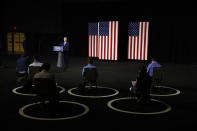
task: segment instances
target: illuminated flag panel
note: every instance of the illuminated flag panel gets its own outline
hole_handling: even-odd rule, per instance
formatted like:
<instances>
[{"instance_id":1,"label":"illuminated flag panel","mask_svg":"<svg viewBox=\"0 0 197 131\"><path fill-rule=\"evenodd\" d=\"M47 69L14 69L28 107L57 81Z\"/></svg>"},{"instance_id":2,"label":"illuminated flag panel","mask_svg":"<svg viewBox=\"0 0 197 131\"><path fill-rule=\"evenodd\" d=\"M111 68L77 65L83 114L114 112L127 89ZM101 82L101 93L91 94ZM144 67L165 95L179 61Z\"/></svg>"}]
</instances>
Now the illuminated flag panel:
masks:
<instances>
[{"instance_id":1,"label":"illuminated flag panel","mask_svg":"<svg viewBox=\"0 0 197 131\"><path fill-rule=\"evenodd\" d=\"M107 22L101 22L89 23L88 28L88 33L89 45L88 49L89 53L89 57L98 57L99 59L106 60L118 60L118 28L119 24L118 21L111 21Z\"/></svg>"},{"instance_id":2,"label":"illuminated flag panel","mask_svg":"<svg viewBox=\"0 0 197 131\"><path fill-rule=\"evenodd\" d=\"M129 22L128 27L128 59L139 60L147 60L148 56L148 44L149 28L149 22Z\"/></svg>"}]
</instances>

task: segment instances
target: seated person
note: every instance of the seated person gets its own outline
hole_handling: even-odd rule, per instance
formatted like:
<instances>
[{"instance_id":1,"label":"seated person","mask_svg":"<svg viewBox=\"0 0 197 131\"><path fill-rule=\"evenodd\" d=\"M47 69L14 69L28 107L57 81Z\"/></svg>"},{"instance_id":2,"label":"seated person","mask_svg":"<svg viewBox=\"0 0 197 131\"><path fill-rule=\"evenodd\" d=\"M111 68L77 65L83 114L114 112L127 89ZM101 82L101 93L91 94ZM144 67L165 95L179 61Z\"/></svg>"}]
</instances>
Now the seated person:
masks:
<instances>
[{"instance_id":1,"label":"seated person","mask_svg":"<svg viewBox=\"0 0 197 131\"><path fill-rule=\"evenodd\" d=\"M49 101L51 105L57 104L59 100L59 95L56 85L55 78L54 74L53 74L49 72L50 68L50 64L46 63L43 63L41 67L41 71L35 74L34 77L34 82L39 79L44 80L49 80L50 82L49 86L48 84L49 87L45 87L48 85L46 85L42 88L45 89L47 90L43 90L47 93L43 93L45 94L49 93L47 94L50 95ZM40 89L34 89L36 90L34 91L38 90ZM36 88L36 86L34 87ZM41 88L43 87L39 87Z\"/></svg>"},{"instance_id":2,"label":"seated person","mask_svg":"<svg viewBox=\"0 0 197 131\"><path fill-rule=\"evenodd\" d=\"M156 67L161 67L161 64L158 63L155 58L152 58L151 62L147 67L147 72L151 78L152 76L153 78L153 68Z\"/></svg>"},{"instance_id":3,"label":"seated person","mask_svg":"<svg viewBox=\"0 0 197 131\"><path fill-rule=\"evenodd\" d=\"M29 65L28 69L28 73L29 75L33 75L32 77L32 79L35 74L35 71L34 73L33 71L34 74L31 74L32 73L30 68L33 67L39 67L40 68L41 67L43 63L39 62L39 60L38 56L34 56L33 58L33 62ZM36 72L36 73L37 73L38 72Z\"/></svg>"},{"instance_id":4,"label":"seated person","mask_svg":"<svg viewBox=\"0 0 197 131\"><path fill-rule=\"evenodd\" d=\"M150 101L150 90L151 82L151 78L146 71L146 67L145 66L141 66L143 67L140 67L136 81L131 82L134 84L132 88L129 89L132 90L135 94L137 97L139 103L146 103Z\"/></svg>"},{"instance_id":5,"label":"seated person","mask_svg":"<svg viewBox=\"0 0 197 131\"><path fill-rule=\"evenodd\" d=\"M92 58L88 58L88 64L87 65L83 67L82 74L82 76L84 76L84 72L86 68L93 68L97 69L98 68L94 65L93 64L93 59Z\"/></svg>"},{"instance_id":6,"label":"seated person","mask_svg":"<svg viewBox=\"0 0 197 131\"><path fill-rule=\"evenodd\" d=\"M137 75L136 80L132 81L131 82L131 87L129 89L132 93L132 94L136 95L137 93L137 87L136 89L137 79L138 79L140 74L141 70L142 67L140 66L138 70L138 71Z\"/></svg>"},{"instance_id":7,"label":"seated person","mask_svg":"<svg viewBox=\"0 0 197 131\"><path fill-rule=\"evenodd\" d=\"M96 76L95 77L96 81L98 76L97 68L94 64L93 66L93 59L92 58L88 58L88 64L87 65L83 67L82 72L83 82L81 86L84 87L85 85L88 81L88 79L87 81L85 74L86 76L86 69L95 69L96 72L94 72ZM94 82L96 82L95 79Z\"/></svg>"},{"instance_id":8,"label":"seated person","mask_svg":"<svg viewBox=\"0 0 197 131\"><path fill-rule=\"evenodd\" d=\"M28 56L27 56L23 54L17 59L16 66L16 70L17 82L21 83L21 81L24 85L26 83L24 83L27 79L28 73L27 75L28 70L28 66L30 63Z\"/></svg>"},{"instance_id":9,"label":"seated person","mask_svg":"<svg viewBox=\"0 0 197 131\"><path fill-rule=\"evenodd\" d=\"M23 54L17 59L16 66L16 70L17 76L21 76L22 75L27 74L28 66L30 63L29 58L28 60L28 56L26 56Z\"/></svg>"},{"instance_id":10,"label":"seated person","mask_svg":"<svg viewBox=\"0 0 197 131\"><path fill-rule=\"evenodd\" d=\"M27 90L31 89L32 85L32 83L34 75L40 71L40 66L41 68L42 64L43 63L39 62L38 56L34 56L33 58L33 62L28 66L28 80L27 85L23 88L26 90Z\"/></svg>"},{"instance_id":11,"label":"seated person","mask_svg":"<svg viewBox=\"0 0 197 131\"><path fill-rule=\"evenodd\" d=\"M50 64L46 63L43 63L41 67L40 68L40 72L39 72L34 75L34 79L37 78L44 78L51 79L55 85L55 78L54 74L53 74L49 72L50 68Z\"/></svg>"}]
</instances>

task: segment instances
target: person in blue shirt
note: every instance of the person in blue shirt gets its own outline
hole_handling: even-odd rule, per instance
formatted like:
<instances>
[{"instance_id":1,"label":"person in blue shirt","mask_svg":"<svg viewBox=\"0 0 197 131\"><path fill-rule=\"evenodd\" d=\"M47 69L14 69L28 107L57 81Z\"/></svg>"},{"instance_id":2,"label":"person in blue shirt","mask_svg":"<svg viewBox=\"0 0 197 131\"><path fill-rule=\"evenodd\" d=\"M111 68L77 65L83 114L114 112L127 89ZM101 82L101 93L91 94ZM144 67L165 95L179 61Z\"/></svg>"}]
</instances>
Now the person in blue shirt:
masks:
<instances>
[{"instance_id":1,"label":"person in blue shirt","mask_svg":"<svg viewBox=\"0 0 197 131\"><path fill-rule=\"evenodd\" d=\"M151 78L152 76L153 78L153 68L156 67L162 67L160 63L157 62L155 58L152 58L151 62L147 67L147 72Z\"/></svg>"},{"instance_id":2,"label":"person in blue shirt","mask_svg":"<svg viewBox=\"0 0 197 131\"><path fill-rule=\"evenodd\" d=\"M92 58L88 58L88 64L87 65L83 67L82 72L82 76L84 76L85 67L86 68L96 68L96 69L98 68L94 65L93 64L93 59Z\"/></svg>"},{"instance_id":3,"label":"person in blue shirt","mask_svg":"<svg viewBox=\"0 0 197 131\"><path fill-rule=\"evenodd\" d=\"M28 67L30 63L28 56L24 55L23 53L17 60L16 65L16 72L18 77L22 76L27 75L28 71Z\"/></svg>"},{"instance_id":4,"label":"person in blue shirt","mask_svg":"<svg viewBox=\"0 0 197 131\"><path fill-rule=\"evenodd\" d=\"M80 91L83 91L81 92L85 91L85 86L86 82L85 77L85 69L89 68L93 68L96 69L96 77L98 77L98 73L97 68L94 64L93 66L93 59L92 58L88 58L88 64L84 66L83 67L82 72L83 82L80 82L78 86Z\"/></svg>"},{"instance_id":5,"label":"person in blue shirt","mask_svg":"<svg viewBox=\"0 0 197 131\"><path fill-rule=\"evenodd\" d=\"M23 54L17 59L16 64L16 72L17 82L22 85L26 85L28 81L28 67L30 63L29 57Z\"/></svg>"}]
</instances>

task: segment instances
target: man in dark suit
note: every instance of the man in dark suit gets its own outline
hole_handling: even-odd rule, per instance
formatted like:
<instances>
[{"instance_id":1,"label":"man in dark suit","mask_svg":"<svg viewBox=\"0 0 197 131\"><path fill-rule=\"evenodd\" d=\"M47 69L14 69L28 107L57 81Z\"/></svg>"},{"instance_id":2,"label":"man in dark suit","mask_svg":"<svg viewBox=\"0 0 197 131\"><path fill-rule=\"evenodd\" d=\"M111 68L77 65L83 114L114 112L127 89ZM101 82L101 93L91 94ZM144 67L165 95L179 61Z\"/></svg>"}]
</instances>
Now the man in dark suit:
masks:
<instances>
[{"instance_id":1,"label":"man in dark suit","mask_svg":"<svg viewBox=\"0 0 197 131\"><path fill-rule=\"evenodd\" d=\"M61 45L63 48L64 62L65 68L68 68L69 60L69 44L67 40L67 39L66 35L64 38L64 42L61 43Z\"/></svg>"}]
</instances>

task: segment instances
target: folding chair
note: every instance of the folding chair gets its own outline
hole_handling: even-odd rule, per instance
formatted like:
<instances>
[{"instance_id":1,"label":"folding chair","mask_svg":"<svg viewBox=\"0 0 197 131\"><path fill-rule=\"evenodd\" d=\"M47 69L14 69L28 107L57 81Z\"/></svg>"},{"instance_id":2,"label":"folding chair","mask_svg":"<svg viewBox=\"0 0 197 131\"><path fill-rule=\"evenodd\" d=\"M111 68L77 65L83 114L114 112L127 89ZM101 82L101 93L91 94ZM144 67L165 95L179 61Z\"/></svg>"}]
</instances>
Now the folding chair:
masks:
<instances>
[{"instance_id":1,"label":"folding chair","mask_svg":"<svg viewBox=\"0 0 197 131\"><path fill-rule=\"evenodd\" d=\"M152 85L150 86L153 88L157 86L160 87L157 85L161 85L161 83L163 79L163 71L162 67L154 67L153 70Z\"/></svg>"},{"instance_id":2,"label":"folding chair","mask_svg":"<svg viewBox=\"0 0 197 131\"><path fill-rule=\"evenodd\" d=\"M40 66L29 66L29 79L32 80L33 80L34 75L39 72L40 72Z\"/></svg>"},{"instance_id":3,"label":"folding chair","mask_svg":"<svg viewBox=\"0 0 197 131\"><path fill-rule=\"evenodd\" d=\"M44 102L48 101L53 104L54 103L56 103L58 101L59 95L58 91L56 86L51 79L45 78L35 78L34 81L35 86L34 88L35 92L37 95L38 100L42 103L46 103Z\"/></svg>"},{"instance_id":4,"label":"folding chair","mask_svg":"<svg viewBox=\"0 0 197 131\"><path fill-rule=\"evenodd\" d=\"M87 86L89 86L91 89L94 85L97 89L97 79L98 75L97 70L96 68L85 68L84 72L83 81L84 79L84 84L85 88Z\"/></svg>"}]
</instances>

